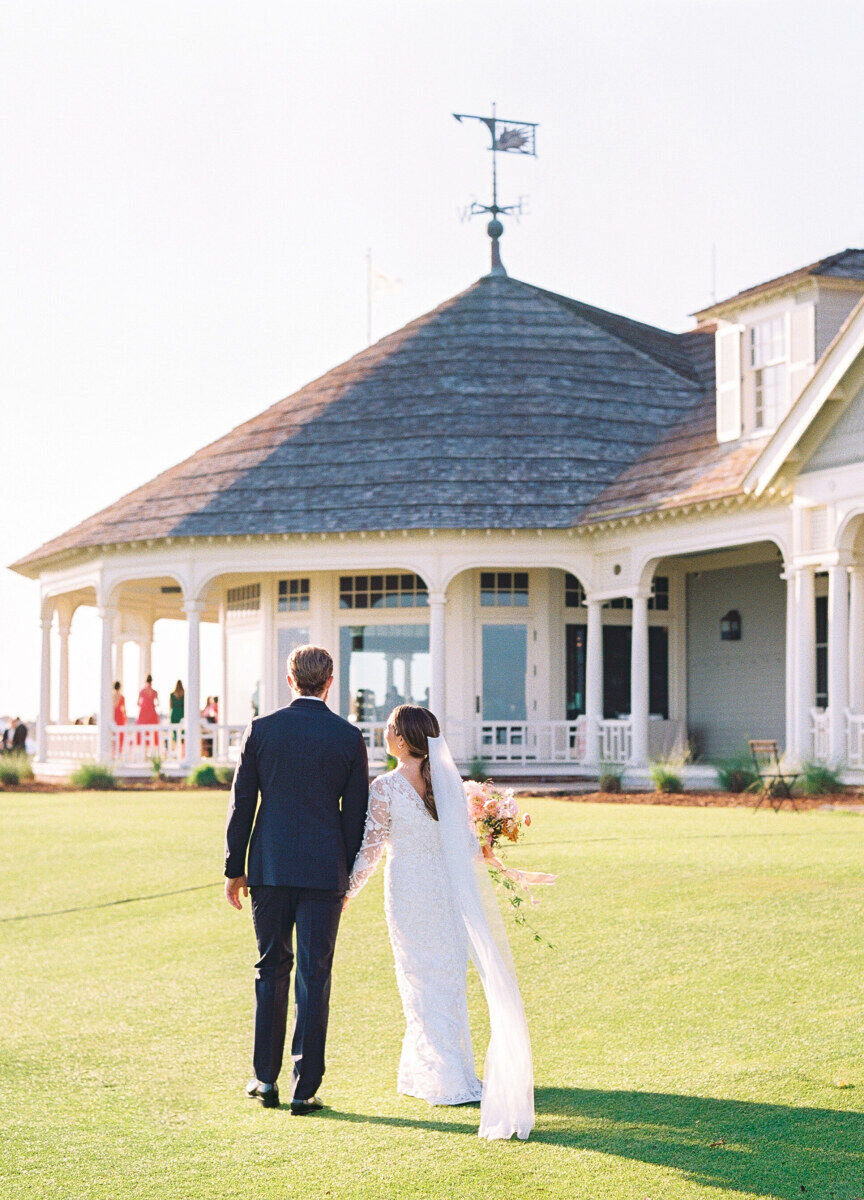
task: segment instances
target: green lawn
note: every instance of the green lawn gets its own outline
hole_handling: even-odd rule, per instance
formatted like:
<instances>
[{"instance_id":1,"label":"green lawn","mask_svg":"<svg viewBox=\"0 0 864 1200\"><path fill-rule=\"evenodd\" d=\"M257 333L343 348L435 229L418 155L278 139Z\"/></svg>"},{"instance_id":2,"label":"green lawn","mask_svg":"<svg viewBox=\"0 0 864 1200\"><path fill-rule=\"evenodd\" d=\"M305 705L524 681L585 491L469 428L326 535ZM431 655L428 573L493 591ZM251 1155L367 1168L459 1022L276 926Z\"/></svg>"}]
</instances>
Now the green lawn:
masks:
<instances>
[{"instance_id":1,"label":"green lawn","mask_svg":"<svg viewBox=\"0 0 864 1200\"><path fill-rule=\"evenodd\" d=\"M320 1197L584 1198L588 1200L694 1200L722 1195L848 1200L864 1196L864 1085L861 972L864 941L864 817L839 813L791 813L534 803L530 840L510 854L512 863L559 872L557 887L544 891L536 922L558 947L545 951L514 930L513 941L534 1043L538 1125L528 1144L479 1142L476 1108L436 1109L394 1093L402 1020L383 918L381 872L347 912L337 950L324 1117L298 1119L249 1105L241 1091L250 1073L253 941L249 914L230 911L219 890L225 794L7 795L0 796L0 952L2 956L0 1064L0 1197L181 1200ZM485 1049L484 1005L472 978L476 1049Z\"/></svg>"}]
</instances>

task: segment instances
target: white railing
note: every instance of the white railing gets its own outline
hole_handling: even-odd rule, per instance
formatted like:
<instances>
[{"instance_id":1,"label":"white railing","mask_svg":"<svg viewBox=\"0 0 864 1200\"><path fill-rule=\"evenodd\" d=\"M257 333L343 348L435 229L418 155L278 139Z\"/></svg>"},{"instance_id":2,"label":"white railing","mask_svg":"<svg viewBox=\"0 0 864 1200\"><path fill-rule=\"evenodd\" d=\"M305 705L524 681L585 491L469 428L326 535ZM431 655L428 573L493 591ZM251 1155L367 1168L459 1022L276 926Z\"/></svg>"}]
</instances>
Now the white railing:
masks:
<instances>
[{"instance_id":1,"label":"white railing","mask_svg":"<svg viewBox=\"0 0 864 1200\"><path fill-rule=\"evenodd\" d=\"M112 725L112 759L115 763L136 766L151 765L154 758L158 758L163 766L177 766L184 760L186 749L185 723L174 724L163 722L158 725Z\"/></svg>"},{"instance_id":2,"label":"white railing","mask_svg":"<svg viewBox=\"0 0 864 1200\"><path fill-rule=\"evenodd\" d=\"M811 708L811 726L813 753L814 761L827 762L830 756L830 726L828 710L819 708Z\"/></svg>"},{"instance_id":3,"label":"white railing","mask_svg":"<svg viewBox=\"0 0 864 1200\"><path fill-rule=\"evenodd\" d=\"M357 726L360 730L367 747L369 761L371 766L380 766L386 762L387 754L384 733L386 726L386 722L356 722Z\"/></svg>"},{"instance_id":4,"label":"white railing","mask_svg":"<svg viewBox=\"0 0 864 1200\"><path fill-rule=\"evenodd\" d=\"M46 756L49 761L90 761L96 758L98 751L98 727L90 725L49 725L46 730Z\"/></svg>"},{"instance_id":5,"label":"white railing","mask_svg":"<svg viewBox=\"0 0 864 1200\"><path fill-rule=\"evenodd\" d=\"M632 734L630 717L617 719L603 719L600 724L600 758L602 763L619 764L625 764L631 756Z\"/></svg>"},{"instance_id":6,"label":"white railing","mask_svg":"<svg viewBox=\"0 0 864 1200\"><path fill-rule=\"evenodd\" d=\"M864 769L864 713L854 713L847 710L846 714L846 724L847 766L857 769Z\"/></svg>"},{"instance_id":7,"label":"white railing","mask_svg":"<svg viewBox=\"0 0 864 1200\"><path fill-rule=\"evenodd\" d=\"M572 721L482 721L475 724L475 754L487 762L532 763L579 763L585 759L585 717L580 717Z\"/></svg>"}]
</instances>

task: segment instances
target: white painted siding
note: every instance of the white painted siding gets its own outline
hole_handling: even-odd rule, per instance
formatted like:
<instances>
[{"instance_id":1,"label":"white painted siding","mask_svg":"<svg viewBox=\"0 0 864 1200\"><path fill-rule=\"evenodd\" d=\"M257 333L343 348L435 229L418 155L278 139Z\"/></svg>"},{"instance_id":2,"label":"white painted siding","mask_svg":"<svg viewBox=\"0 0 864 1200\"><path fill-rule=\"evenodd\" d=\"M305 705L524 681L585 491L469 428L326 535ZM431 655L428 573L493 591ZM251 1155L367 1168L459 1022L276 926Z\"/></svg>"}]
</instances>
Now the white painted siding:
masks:
<instances>
[{"instance_id":1,"label":"white painted siding","mask_svg":"<svg viewBox=\"0 0 864 1200\"><path fill-rule=\"evenodd\" d=\"M851 311L860 298L860 293L825 289L820 289L818 302L816 306L815 343L816 360L819 360Z\"/></svg>"},{"instance_id":2,"label":"white painted siding","mask_svg":"<svg viewBox=\"0 0 864 1200\"><path fill-rule=\"evenodd\" d=\"M690 574L687 580L687 697L688 733L698 753L711 757L728 755L746 747L747 738L776 738L782 747L785 740L785 619L786 585L781 579L779 563L763 563ZM739 642L720 641L720 620L732 608L741 613L742 636Z\"/></svg>"},{"instance_id":3,"label":"white painted siding","mask_svg":"<svg viewBox=\"0 0 864 1200\"><path fill-rule=\"evenodd\" d=\"M831 430L802 469L801 474L806 474L825 469L846 466L856 463L864 463L864 388L852 400L836 422Z\"/></svg>"}]
</instances>

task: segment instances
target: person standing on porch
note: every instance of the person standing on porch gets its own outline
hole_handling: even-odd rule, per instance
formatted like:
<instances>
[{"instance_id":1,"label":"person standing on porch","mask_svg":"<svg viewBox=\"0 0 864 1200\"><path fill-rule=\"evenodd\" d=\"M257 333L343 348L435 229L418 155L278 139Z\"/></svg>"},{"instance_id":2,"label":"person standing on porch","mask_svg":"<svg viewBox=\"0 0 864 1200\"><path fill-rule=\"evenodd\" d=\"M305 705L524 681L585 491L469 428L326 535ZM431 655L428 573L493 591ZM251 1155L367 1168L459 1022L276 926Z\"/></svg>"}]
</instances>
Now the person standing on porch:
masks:
<instances>
[{"instance_id":1,"label":"person standing on porch","mask_svg":"<svg viewBox=\"0 0 864 1200\"><path fill-rule=\"evenodd\" d=\"M139 693L138 702L139 708L137 722L137 726L154 726L153 731L146 731L143 737L144 745L153 753L158 752L159 742L159 735L158 731L159 717L156 707L158 694L152 686L152 676L148 674L144 686ZM139 733L139 744L141 744L141 737Z\"/></svg>"},{"instance_id":2,"label":"person standing on porch","mask_svg":"<svg viewBox=\"0 0 864 1200\"><path fill-rule=\"evenodd\" d=\"M178 679L174 688L169 697L169 717L172 727L183 723L185 713L185 691L182 681ZM172 734L172 739L176 743L178 736L176 730ZM181 756L185 756L185 746L181 745Z\"/></svg>"},{"instance_id":3,"label":"person standing on porch","mask_svg":"<svg viewBox=\"0 0 864 1200\"><path fill-rule=\"evenodd\" d=\"M115 726L125 726L127 720L127 716L125 700L122 690L122 686L120 681L115 681L114 686L113 711L113 719ZM124 741L124 735L122 731L118 733L118 751L122 754Z\"/></svg>"}]
</instances>

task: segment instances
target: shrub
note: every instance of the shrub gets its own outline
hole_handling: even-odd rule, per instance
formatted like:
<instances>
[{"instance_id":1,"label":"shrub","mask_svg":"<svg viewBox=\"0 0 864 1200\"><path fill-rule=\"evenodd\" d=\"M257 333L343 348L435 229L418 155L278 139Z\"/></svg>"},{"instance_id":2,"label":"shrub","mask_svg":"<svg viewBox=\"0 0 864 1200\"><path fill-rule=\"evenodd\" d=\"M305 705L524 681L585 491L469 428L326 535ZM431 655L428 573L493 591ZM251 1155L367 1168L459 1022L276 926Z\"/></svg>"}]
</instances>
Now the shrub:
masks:
<instances>
[{"instance_id":1,"label":"shrub","mask_svg":"<svg viewBox=\"0 0 864 1200\"><path fill-rule=\"evenodd\" d=\"M15 786L19 783L33 778L32 766L28 755L20 752L4 755L0 762L0 784L7 786Z\"/></svg>"},{"instance_id":2,"label":"shrub","mask_svg":"<svg viewBox=\"0 0 864 1200\"><path fill-rule=\"evenodd\" d=\"M598 791L605 793L620 793L622 789L623 768L620 764L603 763L601 767L598 779Z\"/></svg>"},{"instance_id":3,"label":"shrub","mask_svg":"<svg viewBox=\"0 0 864 1200\"><path fill-rule=\"evenodd\" d=\"M680 777L669 763L653 763L648 770L657 791L663 793L678 793L682 791L683 785Z\"/></svg>"},{"instance_id":4,"label":"shrub","mask_svg":"<svg viewBox=\"0 0 864 1200\"><path fill-rule=\"evenodd\" d=\"M488 778L486 767L488 761L481 756L477 755L471 759L469 764L468 777L470 780L481 783L485 782Z\"/></svg>"},{"instance_id":5,"label":"shrub","mask_svg":"<svg viewBox=\"0 0 864 1200\"><path fill-rule=\"evenodd\" d=\"M83 762L71 773L70 780L74 787L83 790L93 790L104 791L116 789L117 784L116 777L108 766L93 762Z\"/></svg>"},{"instance_id":6,"label":"shrub","mask_svg":"<svg viewBox=\"0 0 864 1200\"><path fill-rule=\"evenodd\" d=\"M185 786L192 788L215 788L220 786L220 782L217 776L216 770L212 764L208 763L200 763L191 770L185 781Z\"/></svg>"},{"instance_id":7,"label":"shrub","mask_svg":"<svg viewBox=\"0 0 864 1200\"><path fill-rule=\"evenodd\" d=\"M222 785L230 787L232 785L234 776L234 768L230 767L222 766L216 768L216 774L218 782Z\"/></svg>"},{"instance_id":8,"label":"shrub","mask_svg":"<svg viewBox=\"0 0 864 1200\"><path fill-rule=\"evenodd\" d=\"M807 762L802 765L801 775L796 784L795 790L807 796L815 796L838 793L842 791L842 785L839 778L839 770L821 763Z\"/></svg>"},{"instance_id":9,"label":"shrub","mask_svg":"<svg viewBox=\"0 0 864 1200\"><path fill-rule=\"evenodd\" d=\"M151 772L154 782L161 782L165 780L165 776L162 770L163 764L163 760L157 753L149 757L151 768Z\"/></svg>"},{"instance_id":10,"label":"shrub","mask_svg":"<svg viewBox=\"0 0 864 1200\"><path fill-rule=\"evenodd\" d=\"M733 793L742 793L752 789L759 783L759 779L755 771L752 757L744 751L723 760L715 764L721 788L725 791Z\"/></svg>"}]
</instances>

